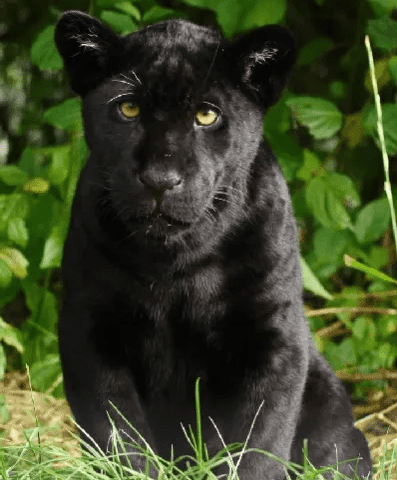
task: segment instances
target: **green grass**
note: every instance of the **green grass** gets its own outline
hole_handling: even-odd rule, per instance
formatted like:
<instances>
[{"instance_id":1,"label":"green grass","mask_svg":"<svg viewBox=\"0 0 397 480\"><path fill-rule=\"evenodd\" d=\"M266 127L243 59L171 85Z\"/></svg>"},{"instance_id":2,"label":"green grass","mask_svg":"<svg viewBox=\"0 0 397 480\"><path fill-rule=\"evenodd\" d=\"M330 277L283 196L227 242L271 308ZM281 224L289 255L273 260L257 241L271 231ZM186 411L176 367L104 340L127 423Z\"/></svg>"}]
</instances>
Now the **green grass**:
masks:
<instances>
[{"instance_id":1,"label":"green grass","mask_svg":"<svg viewBox=\"0 0 397 480\"><path fill-rule=\"evenodd\" d=\"M136 480L147 480L153 478L161 478L161 480L186 480L217 479L211 470L223 463L229 464L228 474L224 476L225 480L238 480L236 467L241 456L234 446L224 449L212 458L201 458L198 451L192 451L192 455L169 461L156 456L149 446L143 447L137 447L137 454L146 457L147 467L151 466L156 475L149 475L148 471L138 472L129 464L129 458L126 453L126 441L122 440L118 432L114 431L112 448L106 455L98 449L90 448L79 458L73 457L63 449L56 447L40 445L37 441L38 432L36 428L24 445L9 447L0 447L0 480L20 480L24 479L35 480L65 479L82 480ZM336 466L319 469L314 468L307 460L303 466L292 464L279 460L284 465L286 472L286 479L293 471L298 480L322 480L324 472L329 471L334 472L334 480L344 480L348 478L339 473ZM391 470L395 468L397 447L390 452L385 451L375 471L381 471L379 480L391 480ZM183 470L177 465L182 459L187 466ZM247 449L246 452L253 451L259 452L259 450ZM276 458L265 452L260 453Z\"/></svg>"},{"instance_id":2,"label":"green grass","mask_svg":"<svg viewBox=\"0 0 397 480\"><path fill-rule=\"evenodd\" d=\"M166 460L157 456L142 436L129 424L139 440L139 442L121 436L110 416L112 431L109 451L105 454L98 446L86 445L86 450L82 456L77 458L72 456L63 449L42 444L40 437L40 427L37 427L27 435L25 444L11 447L0 447L0 480L51 480L55 479L92 480L147 480L151 479L172 480L213 480L217 478L213 472L216 467L226 464L228 473L220 477L226 480L239 480L238 467L244 454L250 452L262 454L282 463L288 480L292 474L299 480L322 480L325 472L333 472L334 480L344 480L348 478L338 472L337 466L317 469L306 459L303 466L287 462L261 450L247 447L256 417L254 419L245 443L226 445L214 422L212 423L223 444L223 449L211 458L202 439L199 391L199 380L196 385L196 433L191 426L183 430L187 441L191 445L192 454L174 459L171 451L171 460ZM382 471L380 480L390 480L392 469L395 463L395 450L391 453L386 451L379 464ZM137 456L143 457L146 468L142 471L136 471L131 464L127 446L132 444ZM112 405L116 415L122 416L116 407ZM304 451L308 452L305 444ZM127 420L123 417L124 421L128 424Z\"/></svg>"}]
</instances>

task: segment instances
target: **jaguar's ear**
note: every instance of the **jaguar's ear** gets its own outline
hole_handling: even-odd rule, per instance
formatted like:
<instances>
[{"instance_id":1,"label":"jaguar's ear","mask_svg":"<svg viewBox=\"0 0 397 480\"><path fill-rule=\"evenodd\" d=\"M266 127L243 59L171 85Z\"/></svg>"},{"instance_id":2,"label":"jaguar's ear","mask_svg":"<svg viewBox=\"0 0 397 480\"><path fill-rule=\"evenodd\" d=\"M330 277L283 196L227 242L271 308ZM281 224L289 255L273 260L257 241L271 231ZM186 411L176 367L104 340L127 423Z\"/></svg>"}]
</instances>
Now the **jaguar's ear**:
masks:
<instances>
[{"instance_id":1,"label":"jaguar's ear","mask_svg":"<svg viewBox=\"0 0 397 480\"><path fill-rule=\"evenodd\" d=\"M257 29L238 38L230 47L230 61L240 83L252 93L259 102L266 108L274 104L277 100L288 79L292 67L295 62L297 49L295 38L291 32L285 28L278 25L269 25Z\"/></svg>"},{"instance_id":2,"label":"jaguar's ear","mask_svg":"<svg viewBox=\"0 0 397 480\"><path fill-rule=\"evenodd\" d=\"M123 39L99 21L80 11L68 11L60 18L55 31L55 42L62 57L70 78L71 86L76 93L83 95L103 81L106 77L111 75L112 71L117 64L123 49Z\"/></svg>"}]
</instances>

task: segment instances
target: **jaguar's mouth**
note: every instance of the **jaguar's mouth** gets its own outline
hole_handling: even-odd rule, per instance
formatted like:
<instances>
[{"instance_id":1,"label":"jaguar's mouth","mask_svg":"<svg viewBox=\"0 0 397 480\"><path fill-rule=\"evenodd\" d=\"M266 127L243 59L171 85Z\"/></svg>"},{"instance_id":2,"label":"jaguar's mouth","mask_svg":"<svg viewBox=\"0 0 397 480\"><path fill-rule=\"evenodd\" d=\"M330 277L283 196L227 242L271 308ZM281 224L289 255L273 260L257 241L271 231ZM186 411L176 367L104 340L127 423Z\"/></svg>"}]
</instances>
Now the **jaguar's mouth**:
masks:
<instances>
[{"instance_id":1,"label":"jaguar's mouth","mask_svg":"<svg viewBox=\"0 0 397 480\"><path fill-rule=\"evenodd\" d=\"M156 213L156 214L139 218L140 223L145 226L145 234L148 235L159 237L171 235L179 232L184 231L190 228L192 224L191 222L185 222L174 218L169 216L162 213Z\"/></svg>"}]
</instances>

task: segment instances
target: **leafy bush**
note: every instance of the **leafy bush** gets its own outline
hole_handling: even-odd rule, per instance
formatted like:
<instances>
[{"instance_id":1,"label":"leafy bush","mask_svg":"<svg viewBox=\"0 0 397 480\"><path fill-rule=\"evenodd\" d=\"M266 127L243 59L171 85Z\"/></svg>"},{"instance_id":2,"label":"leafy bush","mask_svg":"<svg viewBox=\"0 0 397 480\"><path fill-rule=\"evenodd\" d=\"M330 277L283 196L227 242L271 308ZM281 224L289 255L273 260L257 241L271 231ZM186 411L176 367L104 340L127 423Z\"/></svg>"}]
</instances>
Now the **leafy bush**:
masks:
<instances>
[{"instance_id":1,"label":"leafy bush","mask_svg":"<svg viewBox=\"0 0 397 480\"><path fill-rule=\"evenodd\" d=\"M390 211L383 190L384 177L377 130L377 119L363 36L369 34L376 52L375 71L383 102L383 120L387 152L392 156L397 155L397 108L395 100L397 77L397 22L393 18L397 0L355 0L349 3L338 0L309 0L303 4L295 0L250 0L243 2L236 0L94 0L89 11L123 35L150 23L174 17L217 25L230 37L248 29L269 23L283 22L296 32L300 45L300 54L289 88L281 100L265 117L264 134L277 156L288 181L299 228L309 321L320 349L335 368L344 374L357 372L368 373L393 367L397 357L397 294L387 282L346 266L343 259L346 254L390 275L395 273L395 251L390 228ZM78 175L87 155L87 147L83 138L80 99L69 97L60 57L54 45L54 24L59 12L50 11L50 16L37 32L27 55L22 43L16 57L7 43L3 50L4 73L0 73L0 96L8 92L10 111L14 112L0 131L0 153L9 149L8 163L0 169L0 301L5 321L0 324L0 378L4 373L7 361L10 368L19 368L26 363L30 365L33 384L38 388L60 394L60 369L56 336L57 314L62 298L59 270L73 195ZM354 391L362 395L372 383L367 381ZM396 170L392 163L391 176L395 178Z\"/></svg>"}]
</instances>

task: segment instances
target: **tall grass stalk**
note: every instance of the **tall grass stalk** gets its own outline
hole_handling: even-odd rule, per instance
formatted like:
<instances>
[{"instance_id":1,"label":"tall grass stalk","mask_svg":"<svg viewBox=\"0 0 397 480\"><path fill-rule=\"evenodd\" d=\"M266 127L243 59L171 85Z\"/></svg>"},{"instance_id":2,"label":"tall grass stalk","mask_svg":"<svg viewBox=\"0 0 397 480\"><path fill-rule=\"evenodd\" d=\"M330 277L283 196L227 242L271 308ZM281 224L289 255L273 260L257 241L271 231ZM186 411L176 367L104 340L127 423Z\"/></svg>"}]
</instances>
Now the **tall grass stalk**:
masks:
<instances>
[{"instance_id":1,"label":"tall grass stalk","mask_svg":"<svg viewBox=\"0 0 397 480\"><path fill-rule=\"evenodd\" d=\"M381 103L376 79L373 55L370 43L369 36L365 36L365 43L367 50L370 71L377 114L377 129L381 148L385 177L384 188L389 204L390 212L391 210L392 227L396 250L397 253L397 225L395 212L392 195L389 171L389 160L386 148L383 126Z\"/></svg>"}]
</instances>

